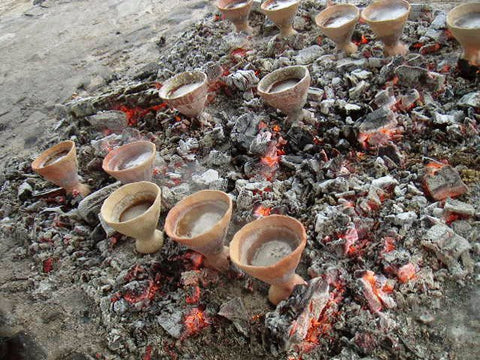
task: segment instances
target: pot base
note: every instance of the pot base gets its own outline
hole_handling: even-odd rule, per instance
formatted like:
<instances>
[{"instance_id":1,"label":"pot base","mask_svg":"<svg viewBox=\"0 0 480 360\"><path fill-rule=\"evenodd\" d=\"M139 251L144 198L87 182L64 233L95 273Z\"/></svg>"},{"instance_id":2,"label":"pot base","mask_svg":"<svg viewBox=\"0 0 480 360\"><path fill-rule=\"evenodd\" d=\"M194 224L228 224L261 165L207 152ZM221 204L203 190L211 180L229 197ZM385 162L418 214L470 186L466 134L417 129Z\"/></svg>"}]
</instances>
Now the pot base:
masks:
<instances>
[{"instance_id":1,"label":"pot base","mask_svg":"<svg viewBox=\"0 0 480 360\"><path fill-rule=\"evenodd\" d=\"M399 42L394 45L384 45L384 54L387 56L406 55L409 51L407 46L403 43Z\"/></svg>"},{"instance_id":2,"label":"pot base","mask_svg":"<svg viewBox=\"0 0 480 360\"><path fill-rule=\"evenodd\" d=\"M293 290L296 285L305 285L306 281L302 277L295 273L288 282L280 285L271 285L269 289L268 296L269 301L276 306L280 301L287 299L291 294Z\"/></svg>"},{"instance_id":3,"label":"pot base","mask_svg":"<svg viewBox=\"0 0 480 360\"><path fill-rule=\"evenodd\" d=\"M154 253L160 249L163 245L164 240L163 239L163 233L159 230L155 230L151 238L149 239L136 239L136 244L135 244L137 252L144 254L147 254Z\"/></svg>"},{"instance_id":4,"label":"pot base","mask_svg":"<svg viewBox=\"0 0 480 360\"><path fill-rule=\"evenodd\" d=\"M204 264L206 267L214 269L222 272L226 271L230 268L229 253L229 248L225 246L224 246L222 251L219 253L214 255L206 256L205 257Z\"/></svg>"},{"instance_id":5,"label":"pot base","mask_svg":"<svg viewBox=\"0 0 480 360\"><path fill-rule=\"evenodd\" d=\"M78 193L81 197L85 197L90 194L91 191L88 185L80 183L78 183L78 184L71 188L66 188L64 189L69 193L73 194L75 197Z\"/></svg>"},{"instance_id":6,"label":"pot base","mask_svg":"<svg viewBox=\"0 0 480 360\"><path fill-rule=\"evenodd\" d=\"M343 51L348 55L350 55L356 53L358 50L358 46L352 42L349 42L349 43L337 46L338 50Z\"/></svg>"}]
</instances>

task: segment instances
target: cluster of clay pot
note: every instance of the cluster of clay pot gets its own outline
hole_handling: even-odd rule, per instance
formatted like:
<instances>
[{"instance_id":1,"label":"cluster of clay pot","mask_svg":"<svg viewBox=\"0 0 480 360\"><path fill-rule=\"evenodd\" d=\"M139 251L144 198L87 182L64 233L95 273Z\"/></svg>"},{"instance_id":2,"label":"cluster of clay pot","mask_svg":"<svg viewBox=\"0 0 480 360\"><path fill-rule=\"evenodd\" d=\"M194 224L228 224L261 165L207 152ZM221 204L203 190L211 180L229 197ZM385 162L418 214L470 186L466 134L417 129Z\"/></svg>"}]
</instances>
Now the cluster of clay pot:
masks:
<instances>
[{"instance_id":1,"label":"cluster of clay pot","mask_svg":"<svg viewBox=\"0 0 480 360\"><path fill-rule=\"evenodd\" d=\"M235 234L229 248L223 246L232 213L232 201L226 193L207 190L198 192L182 200L171 209L166 218L165 231L170 238L204 255L206 265L224 272L230 266L228 258L246 272L270 284L269 299L275 304L289 296L294 286L306 282L295 271L306 243L306 233L302 224L291 217L279 215L268 216L248 224ZM161 209L161 189L151 181L156 150L154 143L146 141L138 141L120 147L110 152L103 161L103 170L125 184L106 199L101 209L101 215L107 224L117 231L136 239L136 250L141 253L152 253L158 251L163 244L163 233L156 229ZM304 106L310 84L310 76L306 66L291 66L271 72L258 83L257 91L265 102L287 114L287 125L305 116ZM87 196L91 190L80 182L77 172L77 161L75 144L71 141L64 141L43 152L32 164L33 170L70 193ZM208 82L206 73L196 71L179 74L165 82L159 94L169 105L188 117L198 118L203 112L207 100ZM411 7L405 0L381 0L373 3L362 12L362 16L383 41L388 54L403 53L406 47L398 41ZM448 14L447 22L452 32L465 49L464 57L474 65L480 65L480 3L459 5ZM324 33L335 41L339 48L351 53L356 50L351 41L352 30L359 18L359 10L352 4L329 6L315 18ZM262 8L281 30L283 36L291 35L294 31L291 25L299 4L299 0L268 0L262 4ZM238 31L251 31L247 21L253 0L221 0L218 7L235 25Z\"/></svg>"},{"instance_id":2,"label":"cluster of clay pot","mask_svg":"<svg viewBox=\"0 0 480 360\"><path fill-rule=\"evenodd\" d=\"M165 231L171 239L205 256L205 266L224 272L230 268L229 257L240 269L270 284L269 297L270 301L275 304L289 296L295 285L306 283L295 271L306 243L306 233L302 223L290 217L281 215L273 215L250 223L235 234L229 248L224 245L232 213L232 199L223 191L203 190L187 197L178 203L169 211L165 223ZM104 202L101 208L101 215L106 224L115 230L136 240L136 250L140 253L154 253L163 246L163 233L157 229L162 204L161 189L151 181L153 174L153 164L156 152L155 144L147 141L136 141L122 146L110 152L103 161L103 169L118 180L125 184L110 195ZM77 161L75 145L72 141L65 141L45 151L32 164L33 169L47 179L64 188L70 193L87 196L89 192L88 186L80 183L77 173Z\"/></svg>"},{"instance_id":3,"label":"cluster of clay pot","mask_svg":"<svg viewBox=\"0 0 480 360\"><path fill-rule=\"evenodd\" d=\"M324 34L336 43L338 50L342 50L349 54L355 53L358 48L351 40L354 28L360 18L368 24L376 35L384 43L384 52L387 56L402 55L408 53L408 48L399 40L411 9L409 2L405 0L380 0L374 1L361 12L354 4L341 4L335 5L329 0L327 4L327 8L317 15L315 19L316 23ZM464 49L464 57L471 65L480 66L480 3L461 4L451 10L447 19L447 24L453 35L461 44ZM261 6L262 12L280 28L280 37L287 37L296 33L292 26L294 17L300 4L300 0L266 0ZM253 0L220 0L217 6L224 16L233 23L237 32L252 33L252 29L248 24L248 17L253 4Z\"/></svg>"}]
</instances>

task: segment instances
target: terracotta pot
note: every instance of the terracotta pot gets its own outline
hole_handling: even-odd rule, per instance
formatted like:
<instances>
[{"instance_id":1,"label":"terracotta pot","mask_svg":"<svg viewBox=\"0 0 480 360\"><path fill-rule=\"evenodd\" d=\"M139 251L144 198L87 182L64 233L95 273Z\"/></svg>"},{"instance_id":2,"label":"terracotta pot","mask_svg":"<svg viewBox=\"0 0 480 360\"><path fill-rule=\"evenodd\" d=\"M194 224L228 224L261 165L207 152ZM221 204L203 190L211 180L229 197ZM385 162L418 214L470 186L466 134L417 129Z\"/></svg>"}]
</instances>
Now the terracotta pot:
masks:
<instances>
[{"instance_id":1,"label":"terracotta pot","mask_svg":"<svg viewBox=\"0 0 480 360\"><path fill-rule=\"evenodd\" d=\"M316 16L315 21L317 25L326 36L336 43L338 50L342 50L349 54L355 53L358 48L351 40L353 34L354 28L358 21L360 16L360 11L355 5L347 4L340 4L328 7Z\"/></svg>"},{"instance_id":2,"label":"terracotta pot","mask_svg":"<svg viewBox=\"0 0 480 360\"><path fill-rule=\"evenodd\" d=\"M410 13L411 7L408 1L404 0L381 0L374 2L362 11L361 16L364 21L369 24L375 34L384 44L384 52L386 56L404 55L408 52L408 48L399 40L403 32L404 27Z\"/></svg>"},{"instance_id":3,"label":"terracotta pot","mask_svg":"<svg viewBox=\"0 0 480 360\"><path fill-rule=\"evenodd\" d=\"M153 253L159 250L163 244L163 236L162 232L156 229L161 209L161 190L156 184L149 182L143 181L124 185L112 193L104 202L101 208L101 215L107 224L117 231L123 234L136 239L136 250L140 253Z\"/></svg>"},{"instance_id":4,"label":"terracotta pot","mask_svg":"<svg viewBox=\"0 0 480 360\"><path fill-rule=\"evenodd\" d=\"M274 107L287 114L287 125L299 120L304 114L303 107L306 103L308 90L310 85L311 78L308 69L304 66L290 66L276 70L262 78L257 87L257 92L270 106Z\"/></svg>"},{"instance_id":5,"label":"terracotta pot","mask_svg":"<svg viewBox=\"0 0 480 360\"><path fill-rule=\"evenodd\" d=\"M167 216L165 222L165 230L167 235L172 239L205 256L205 266L217 269L221 271L225 271L229 269L228 250L224 245L224 241L229 225L232 213L232 199L225 193L220 191L208 190L204 190L195 193L178 202L170 211Z\"/></svg>"},{"instance_id":6,"label":"terracotta pot","mask_svg":"<svg viewBox=\"0 0 480 360\"><path fill-rule=\"evenodd\" d=\"M253 0L220 0L217 5L218 8L227 19L233 23L237 32L245 32L251 34L253 30L248 23L248 17L251 10L253 4Z\"/></svg>"},{"instance_id":7,"label":"terracotta pot","mask_svg":"<svg viewBox=\"0 0 480 360\"><path fill-rule=\"evenodd\" d=\"M32 163L32 169L37 173L46 179L63 188L69 193L77 193L84 197L90 193L89 187L87 185L80 183L78 175L78 167L75 143L69 140L60 143L48 149L38 156Z\"/></svg>"},{"instance_id":8,"label":"terracotta pot","mask_svg":"<svg viewBox=\"0 0 480 360\"><path fill-rule=\"evenodd\" d=\"M306 283L295 271L298 265L307 240L305 228L300 222L293 218L281 215L272 215L257 220L246 225L235 234L230 244L230 258L238 267L250 275L271 285L269 291L269 300L275 305L284 299L288 298L296 285Z\"/></svg>"},{"instance_id":9,"label":"terracotta pot","mask_svg":"<svg viewBox=\"0 0 480 360\"><path fill-rule=\"evenodd\" d=\"M207 96L208 87L207 76L205 73L198 71L181 73L171 78L165 82L160 90L159 95L163 99L172 107L176 109L183 114L190 117L197 117L201 114L205 107Z\"/></svg>"},{"instance_id":10,"label":"terracotta pot","mask_svg":"<svg viewBox=\"0 0 480 360\"><path fill-rule=\"evenodd\" d=\"M291 36L297 33L293 28L292 24L300 3L300 1L290 0L266 0L261 6L262 10L266 15L280 30L280 37L286 38Z\"/></svg>"},{"instance_id":11,"label":"terracotta pot","mask_svg":"<svg viewBox=\"0 0 480 360\"><path fill-rule=\"evenodd\" d=\"M123 183L128 183L140 181L151 181L153 174L153 166L156 154L156 147L154 143L146 141L137 141L118 147L107 154L103 161L102 167L104 171Z\"/></svg>"},{"instance_id":12,"label":"terracotta pot","mask_svg":"<svg viewBox=\"0 0 480 360\"><path fill-rule=\"evenodd\" d=\"M452 34L458 41L460 43L464 50L462 57L469 62L469 64L476 66L480 66L480 2L459 5L450 11L447 16L447 24Z\"/></svg>"}]
</instances>

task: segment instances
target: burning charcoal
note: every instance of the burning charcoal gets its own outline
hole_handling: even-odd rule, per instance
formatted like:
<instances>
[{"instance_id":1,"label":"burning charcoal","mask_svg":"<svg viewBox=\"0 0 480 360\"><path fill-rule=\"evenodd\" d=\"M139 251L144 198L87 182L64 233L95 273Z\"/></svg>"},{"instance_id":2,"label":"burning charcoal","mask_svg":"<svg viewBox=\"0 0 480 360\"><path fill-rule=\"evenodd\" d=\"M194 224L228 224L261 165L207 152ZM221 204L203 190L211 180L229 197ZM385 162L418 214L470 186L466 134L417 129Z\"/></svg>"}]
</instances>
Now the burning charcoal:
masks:
<instances>
[{"instance_id":1,"label":"burning charcoal","mask_svg":"<svg viewBox=\"0 0 480 360\"><path fill-rule=\"evenodd\" d=\"M182 140L179 141L179 145L177 148L177 153L183 157L187 159L192 161L195 159L195 155L191 154L192 151L197 149L199 148L199 144L197 139L193 138L188 138L186 141Z\"/></svg>"},{"instance_id":2,"label":"burning charcoal","mask_svg":"<svg viewBox=\"0 0 480 360\"><path fill-rule=\"evenodd\" d=\"M235 73L228 75L225 81L229 87L234 87L242 91L246 91L254 87L260 81L253 70L239 70L235 72Z\"/></svg>"},{"instance_id":3,"label":"burning charcoal","mask_svg":"<svg viewBox=\"0 0 480 360\"><path fill-rule=\"evenodd\" d=\"M113 307L113 311L118 314L121 315L125 313L128 310L129 306L126 300L125 299L121 299L119 300L114 302Z\"/></svg>"},{"instance_id":4,"label":"burning charcoal","mask_svg":"<svg viewBox=\"0 0 480 360\"><path fill-rule=\"evenodd\" d=\"M395 215L394 221L395 225L402 226L402 227L411 226L417 219L417 215L414 211L410 211L408 212L403 212Z\"/></svg>"},{"instance_id":5,"label":"burning charcoal","mask_svg":"<svg viewBox=\"0 0 480 360\"><path fill-rule=\"evenodd\" d=\"M307 65L312 63L318 58L322 55L324 54L324 50L319 46L317 45L313 45L311 46L300 50L294 59L295 59L296 64L301 65Z\"/></svg>"},{"instance_id":6,"label":"burning charcoal","mask_svg":"<svg viewBox=\"0 0 480 360\"><path fill-rule=\"evenodd\" d=\"M258 132L258 127L261 120L259 117L249 113L242 115L238 117L232 130L231 137L234 143L239 147L247 151L250 149L251 143L255 138Z\"/></svg>"},{"instance_id":7,"label":"burning charcoal","mask_svg":"<svg viewBox=\"0 0 480 360\"><path fill-rule=\"evenodd\" d=\"M264 132L257 134L257 135L251 143L250 145L249 152L250 154L255 155L264 156L267 152L271 146L272 142L271 140L272 138L272 133L268 131L264 131ZM275 144L273 141L273 146L275 146Z\"/></svg>"},{"instance_id":8,"label":"burning charcoal","mask_svg":"<svg viewBox=\"0 0 480 360\"><path fill-rule=\"evenodd\" d=\"M162 205L167 209L171 209L174 205L185 197L190 194L190 185L187 183L183 183L175 187L170 188L166 187L167 186L162 187Z\"/></svg>"},{"instance_id":9,"label":"burning charcoal","mask_svg":"<svg viewBox=\"0 0 480 360\"><path fill-rule=\"evenodd\" d=\"M370 84L365 81L361 80L354 88L349 89L349 95L350 99L359 99L364 96L365 96L365 93L370 86Z\"/></svg>"},{"instance_id":10,"label":"burning charcoal","mask_svg":"<svg viewBox=\"0 0 480 360\"><path fill-rule=\"evenodd\" d=\"M308 93L307 97L309 100L318 102L322 101L324 95L324 91L321 89L313 87L311 87L308 89Z\"/></svg>"},{"instance_id":11,"label":"burning charcoal","mask_svg":"<svg viewBox=\"0 0 480 360\"><path fill-rule=\"evenodd\" d=\"M459 100L458 105L462 107L467 107L480 108L480 92L473 92L465 95Z\"/></svg>"},{"instance_id":12,"label":"burning charcoal","mask_svg":"<svg viewBox=\"0 0 480 360\"><path fill-rule=\"evenodd\" d=\"M105 199L115 190L119 188L121 184L119 181L115 183L107 186L91 194L86 197L79 203L78 208L78 212L81 217L88 223L92 225L97 224L99 220L97 215L100 213L100 209Z\"/></svg>"},{"instance_id":13,"label":"burning charcoal","mask_svg":"<svg viewBox=\"0 0 480 360\"><path fill-rule=\"evenodd\" d=\"M331 99L329 99L321 101L320 106L320 110L323 114L327 115L331 113L331 109L333 108L335 104L335 100Z\"/></svg>"},{"instance_id":14,"label":"burning charcoal","mask_svg":"<svg viewBox=\"0 0 480 360\"><path fill-rule=\"evenodd\" d=\"M124 348L125 344L124 345L125 340L122 336L122 331L114 328L109 333L107 337L108 347L110 350L114 351L118 351Z\"/></svg>"},{"instance_id":15,"label":"burning charcoal","mask_svg":"<svg viewBox=\"0 0 480 360\"><path fill-rule=\"evenodd\" d=\"M157 321L160 326L171 336L177 339L181 337L183 329L183 325L182 320L184 315L183 312L177 309L170 305L165 309L161 312L159 316L157 316Z\"/></svg>"},{"instance_id":16,"label":"burning charcoal","mask_svg":"<svg viewBox=\"0 0 480 360\"><path fill-rule=\"evenodd\" d=\"M467 216L472 217L475 213L475 209L472 205L462 202L458 200L454 200L448 197L445 203L444 210L451 213Z\"/></svg>"},{"instance_id":17,"label":"burning charcoal","mask_svg":"<svg viewBox=\"0 0 480 360\"><path fill-rule=\"evenodd\" d=\"M402 165L404 161L404 157L400 152L399 148L394 144L388 144L384 146L380 146L378 150L378 155L385 159L387 158L392 161L395 165L400 166ZM391 168L390 165L389 168Z\"/></svg>"},{"instance_id":18,"label":"burning charcoal","mask_svg":"<svg viewBox=\"0 0 480 360\"><path fill-rule=\"evenodd\" d=\"M388 175L383 177L372 180L372 185L379 188L384 189L393 189L397 184L398 186L398 181L390 175Z\"/></svg>"},{"instance_id":19,"label":"burning charcoal","mask_svg":"<svg viewBox=\"0 0 480 360\"><path fill-rule=\"evenodd\" d=\"M439 260L448 267L452 274L460 276L464 276L465 272L461 270L459 259L462 258L462 261L468 272L472 269L468 269L470 260L469 251L472 247L466 239L458 235L446 225L438 224L429 229L421 243L425 247L433 251Z\"/></svg>"},{"instance_id":20,"label":"burning charcoal","mask_svg":"<svg viewBox=\"0 0 480 360\"><path fill-rule=\"evenodd\" d=\"M33 189L31 185L26 181L25 180L18 188L17 195L20 201L24 201L30 198L33 192Z\"/></svg>"},{"instance_id":21,"label":"burning charcoal","mask_svg":"<svg viewBox=\"0 0 480 360\"><path fill-rule=\"evenodd\" d=\"M420 98L420 93L415 89L411 89L407 94L400 96L399 104L398 105L400 109L400 110L407 111L414 107L416 103Z\"/></svg>"},{"instance_id":22,"label":"burning charcoal","mask_svg":"<svg viewBox=\"0 0 480 360\"><path fill-rule=\"evenodd\" d=\"M376 105L380 108L380 107L391 108L397 101L394 94L393 89L392 87L388 87L387 89L379 91L375 97L374 101Z\"/></svg>"},{"instance_id":23,"label":"burning charcoal","mask_svg":"<svg viewBox=\"0 0 480 360\"><path fill-rule=\"evenodd\" d=\"M249 332L248 323L249 317L241 298L237 297L221 305L218 314L219 315L226 318L231 321L232 321L237 330L245 336L248 336Z\"/></svg>"},{"instance_id":24,"label":"burning charcoal","mask_svg":"<svg viewBox=\"0 0 480 360\"><path fill-rule=\"evenodd\" d=\"M445 76L438 73L432 72L420 67L411 66L405 65L401 65L395 69L395 74L398 78L399 82L402 86L407 87L414 88L420 86L428 89L431 91L439 91L443 90L445 81Z\"/></svg>"},{"instance_id":25,"label":"burning charcoal","mask_svg":"<svg viewBox=\"0 0 480 360\"><path fill-rule=\"evenodd\" d=\"M215 62L210 61L203 66L203 70L206 74L209 82L211 83L217 81L222 75L224 71L221 65Z\"/></svg>"},{"instance_id":26,"label":"burning charcoal","mask_svg":"<svg viewBox=\"0 0 480 360\"><path fill-rule=\"evenodd\" d=\"M220 178L217 170L210 169L199 175L193 175L192 178L193 183L194 183L202 188L208 187L209 189L217 188L219 185L221 188L224 181L224 179Z\"/></svg>"},{"instance_id":27,"label":"burning charcoal","mask_svg":"<svg viewBox=\"0 0 480 360\"><path fill-rule=\"evenodd\" d=\"M313 139L312 132L307 129L303 127L293 125L287 133L287 137L289 141L289 146L296 152L303 151L307 145L313 143Z\"/></svg>"},{"instance_id":28,"label":"burning charcoal","mask_svg":"<svg viewBox=\"0 0 480 360\"><path fill-rule=\"evenodd\" d=\"M221 152L216 150L212 150L209 154L207 160L208 167L209 166L225 166L231 163L231 156L225 152Z\"/></svg>"},{"instance_id":29,"label":"burning charcoal","mask_svg":"<svg viewBox=\"0 0 480 360\"><path fill-rule=\"evenodd\" d=\"M100 131L110 130L115 133L120 133L127 127L128 123L127 116L125 112L111 110L113 111L104 111L85 118L94 128Z\"/></svg>"},{"instance_id":30,"label":"burning charcoal","mask_svg":"<svg viewBox=\"0 0 480 360\"><path fill-rule=\"evenodd\" d=\"M453 167L446 165L437 170L432 173L425 176L425 184L428 191L431 196L436 200L443 200L449 197L455 197L463 194L468 191L467 187L463 182L458 173Z\"/></svg>"},{"instance_id":31,"label":"burning charcoal","mask_svg":"<svg viewBox=\"0 0 480 360\"><path fill-rule=\"evenodd\" d=\"M274 312L267 313L265 319L265 326L269 331L272 342L269 345L271 351L275 351L275 345L281 350L286 350L304 340L311 326L312 320L317 321L330 298L329 286L326 281L320 278L315 278L310 281L307 287L303 286L296 289L290 298L280 303Z\"/></svg>"},{"instance_id":32,"label":"burning charcoal","mask_svg":"<svg viewBox=\"0 0 480 360\"><path fill-rule=\"evenodd\" d=\"M387 293L392 291L393 287L383 275L376 275L371 271L366 271L360 279L358 280L364 296L372 312L376 313L380 311L384 306L388 308L392 308L396 306L395 301Z\"/></svg>"},{"instance_id":33,"label":"burning charcoal","mask_svg":"<svg viewBox=\"0 0 480 360\"><path fill-rule=\"evenodd\" d=\"M441 114L437 112L433 112L433 122L438 125L451 125L460 122L464 119L465 115L462 111L455 111L455 112L448 114Z\"/></svg>"}]
</instances>

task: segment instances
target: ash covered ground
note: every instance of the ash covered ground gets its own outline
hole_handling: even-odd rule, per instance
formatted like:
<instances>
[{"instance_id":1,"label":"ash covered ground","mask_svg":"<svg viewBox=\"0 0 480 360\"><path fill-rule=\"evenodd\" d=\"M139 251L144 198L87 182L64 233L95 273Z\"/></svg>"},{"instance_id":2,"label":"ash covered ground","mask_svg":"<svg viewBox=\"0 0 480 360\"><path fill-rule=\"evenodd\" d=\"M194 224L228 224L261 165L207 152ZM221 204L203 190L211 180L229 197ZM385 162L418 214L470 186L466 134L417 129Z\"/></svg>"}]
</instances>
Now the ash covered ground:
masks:
<instances>
[{"instance_id":1,"label":"ash covered ground","mask_svg":"<svg viewBox=\"0 0 480 360\"><path fill-rule=\"evenodd\" d=\"M445 14L434 6L415 6L401 39L411 47L409 55L385 59L381 45L366 25L358 24L354 36L360 51L350 58L334 52L334 44L319 33L312 19L323 7L315 1L303 1L293 25L300 33L288 41L274 40L277 29L256 11L249 18L256 32L249 38L231 34L231 25L214 12L185 32L177 41L163 47L159 60L125 81L102 86L97 96L79 97L55 107L57 121L42 149L69 138L76 142L81 176L96 192L86 199L69 196L32 172L30 164L38 153L8 159L1 192L2 270L0 289L2 300L2 351L18 347L23 342L30 359L247 359L251 358L320 359L479 359L479 254L480 137L478 131L480 99L478 78L463 79L456 68L460 47L446 30ZM274 213L291 215L307 227L308 242L297 272L310 281L308 286L297 288L290 299L273 308L266 300L267 285L234 270L222 275L203 267L201 257L167 239L159 254L136 255L133 241L116 233L106 233L98 219L99 204L118 184L101 170L102 159L112 148L139 139L154 141L158 149L154 181L162 187L163 201L160 228L170 207L187 195L204 188L224 190L234 198L234 214L226 242L247 222ZM256 82L270 72L293 63L307 66L313 79L306 108L314 117L287 128L284 115L267 106L255 93ZM162 82L178 72L202 68L210 77L209 123L202 127L167 107L157 95ZM104 127L105 115L113 126Z\"/></svg>"}]
</instances>

